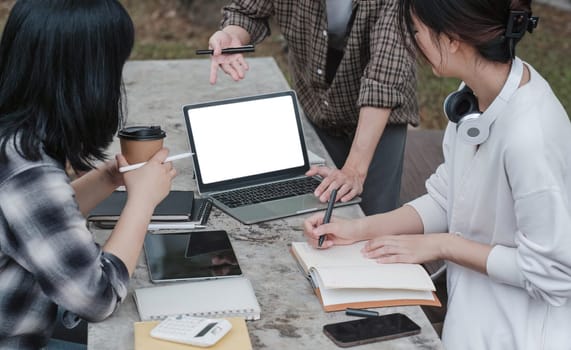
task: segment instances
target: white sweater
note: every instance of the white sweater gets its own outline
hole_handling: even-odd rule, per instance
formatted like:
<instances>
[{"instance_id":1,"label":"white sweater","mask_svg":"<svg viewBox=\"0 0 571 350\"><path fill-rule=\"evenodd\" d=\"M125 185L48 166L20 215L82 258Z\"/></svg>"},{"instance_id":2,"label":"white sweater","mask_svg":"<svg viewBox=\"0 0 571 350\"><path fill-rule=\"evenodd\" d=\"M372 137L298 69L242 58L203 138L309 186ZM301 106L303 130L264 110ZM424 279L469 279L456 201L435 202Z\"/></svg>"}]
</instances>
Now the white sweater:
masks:
<instances>
[{"instance_id":1,"label":"white sweater","mask_svg":"<svg viewBox=\"0 0 571 350\"><path fill-rule=\"evenodd\" d=\"M448 308L443 330L443 341L446 349L502 349L571 349L571 124L565 111L544 79L530 65L531 81L519 88L510 100L508 107L492 126L489 139L477 149L457 138L455 124L448 125L443 142L444 162L426 182L427 194L407 204L416 209L423 221L425 233L450 232L458 234L468 239L493 246L487 261L488 276L449 262L447 268Z\"/></svg>"}]
</instances>

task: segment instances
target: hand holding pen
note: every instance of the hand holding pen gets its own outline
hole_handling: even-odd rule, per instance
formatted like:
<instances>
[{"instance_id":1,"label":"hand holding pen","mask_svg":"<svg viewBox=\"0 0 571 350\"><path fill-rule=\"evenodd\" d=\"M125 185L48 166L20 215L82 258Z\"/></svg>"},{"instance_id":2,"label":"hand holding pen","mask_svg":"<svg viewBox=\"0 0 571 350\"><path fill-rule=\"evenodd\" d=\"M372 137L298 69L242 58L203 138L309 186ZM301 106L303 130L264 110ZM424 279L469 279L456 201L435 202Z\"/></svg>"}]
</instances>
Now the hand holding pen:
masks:
<instances>
[{"instance_id":1,"label":"hand holding pen","mask_svg":"<svg viewBox=\"0 0 571 350\"><path fill-rule=\"evenodd\" d=\"M333 189L330 194L330 196L328 204L323 221L323 224L327 224L330 221L334 204L336 200L337 189ZM318 242L318 247L322 247L324 240L325 242L326 235L324 234L319 237Z\"/></svg>"},{"instance_id":2,"label":"hand holding pen","mask_svg":"<svg viewBox=\"0 0 571 350\"><path fill-rule=\"evenodd\" d=\"M143 162L134 164L131 165L123 166L119 168L119 172L122 173L138 169L147 163L148 162ZM189 157L193 155L193 153L189 152L188 153L184 153L171 156L166 158L163 163L170 162L177 160L182 159Z\"/></svg>"},{"instance_id":3,"label":"hand holding pen","mask_svg":"<svg viewBox=\"0 0 571 350\"><path fill-rule=\"evenodd\" d=\"M212 50L211 57L210 83L215 85L217 78L217 73L219 68L228 75L235 81L239 81L245 77L246 71L248 71L249 67L241 53L248 52L252 52L255 50L253 45L243 45L246 39L235 33L229 33L223 30L218 30L210 38L208 44ZM210 54L210 50L201 50L199 54Z\"/></svg>"}]
</instances>

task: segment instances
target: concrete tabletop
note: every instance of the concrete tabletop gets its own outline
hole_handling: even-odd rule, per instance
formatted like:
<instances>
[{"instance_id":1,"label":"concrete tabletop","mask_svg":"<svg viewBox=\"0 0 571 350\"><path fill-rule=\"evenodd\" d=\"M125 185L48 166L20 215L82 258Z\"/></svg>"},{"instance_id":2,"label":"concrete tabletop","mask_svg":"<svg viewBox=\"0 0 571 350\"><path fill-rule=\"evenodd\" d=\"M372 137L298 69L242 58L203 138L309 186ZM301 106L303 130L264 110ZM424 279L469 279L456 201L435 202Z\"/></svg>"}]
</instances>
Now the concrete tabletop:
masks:
<instances>
[{"instance_id":1,"label":"concrete tabletop","mask_svg":"<svg viewBox=\"0 0 571 350\"><path fill-rule=\"evenodd\" d=\"M313 291L289 253L288 244L293 241L303 241L302 222L309 215L303 215L252 225L243 225L214 207L208 223L208 228L227 230L245 276L251 281L262 310L260 320L247 322L253 349L339 349L321 332L324 324L354 319L341 312L325 313ZM129 61L125 67L124 76L128 105L128 124L159 124L167 131L165 145L174 154L190 151L181 106L191 103L287 90L289 86L273 58L249 58L250 68L245 80L237 83L224 75L220 75L217 85L209 85L209 59L154 61ZM133 349L133 323L140 320L131 294L135 288L151 286L144 258L141 254L129 287L129 295L113 316L103 322L88 324L88 349ZM442 349L439 338L419 306L415 306L375 309L383 314L402 311L423 328L419 335L359 346L355 349ZM195 189L190 158L174 163L179 174L173 184L173 189L186 190ZM304 120L304 130L308 149L323 157L331 164L330 159L311 127ZM335 215L350 217L363 216L362 212L357 205L336 209ZM110 232L92 226L97 242L104 242ZM110 148L110 154L118 153L120 147L115 141Z\"/></svg>"}]
</instances>

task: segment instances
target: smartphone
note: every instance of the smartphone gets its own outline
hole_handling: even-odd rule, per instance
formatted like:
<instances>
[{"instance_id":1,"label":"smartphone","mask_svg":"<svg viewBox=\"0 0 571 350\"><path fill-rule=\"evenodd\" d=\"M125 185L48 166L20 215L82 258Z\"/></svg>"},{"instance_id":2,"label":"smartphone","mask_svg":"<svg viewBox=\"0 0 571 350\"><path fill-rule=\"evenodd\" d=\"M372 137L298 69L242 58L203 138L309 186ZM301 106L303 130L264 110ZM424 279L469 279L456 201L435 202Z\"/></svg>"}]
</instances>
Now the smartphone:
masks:
<instances>
[{"instance_id":1,"label":"smartphone","mask_svg":"<svg viewBox=\"0 0 571 350\"><path fill-rule=\"evenodd\" d=\"M405 315L400 313L394 313L375 317L370 317L349 321L325 325L323 328L324 333L336 344L341 347L347 347L364 344L418 334L422 328Z\"/></svg>"}]
</instances>

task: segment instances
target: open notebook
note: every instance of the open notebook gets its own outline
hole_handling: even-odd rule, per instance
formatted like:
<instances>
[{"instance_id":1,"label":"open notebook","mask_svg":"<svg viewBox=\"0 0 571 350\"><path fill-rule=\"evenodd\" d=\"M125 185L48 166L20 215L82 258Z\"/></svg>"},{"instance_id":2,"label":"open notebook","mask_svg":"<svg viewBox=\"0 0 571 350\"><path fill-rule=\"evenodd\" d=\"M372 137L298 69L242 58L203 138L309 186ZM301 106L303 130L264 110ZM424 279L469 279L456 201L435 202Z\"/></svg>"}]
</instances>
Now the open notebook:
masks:
<instances>
[{"instance_id":1,"label":"open notebook","mask_svg":"<svg viewBox=\"0 0 571 350\"><path fill-rule=\"evenodd\" d=\"M291 252L312 284L323 306L326 311L340 311L348 307L359 308L405 305L420 305L441 306L440 302L434 293L435 287L430 277L421 265L415 264L380 264L375 261L362 256L361 250L365 242L344 246L337 246L327 249L315 249L304 242L292 242L291 247Z\"/></svg>"}]
</instances>

